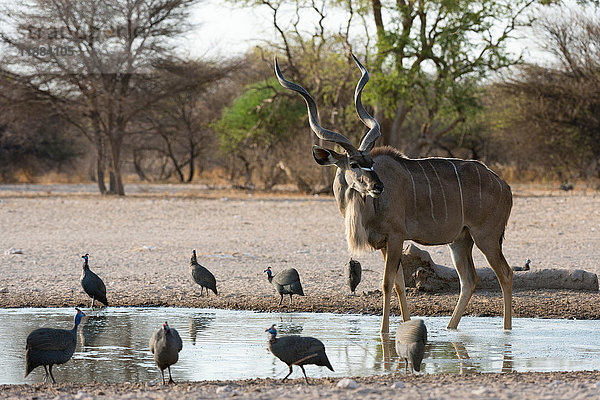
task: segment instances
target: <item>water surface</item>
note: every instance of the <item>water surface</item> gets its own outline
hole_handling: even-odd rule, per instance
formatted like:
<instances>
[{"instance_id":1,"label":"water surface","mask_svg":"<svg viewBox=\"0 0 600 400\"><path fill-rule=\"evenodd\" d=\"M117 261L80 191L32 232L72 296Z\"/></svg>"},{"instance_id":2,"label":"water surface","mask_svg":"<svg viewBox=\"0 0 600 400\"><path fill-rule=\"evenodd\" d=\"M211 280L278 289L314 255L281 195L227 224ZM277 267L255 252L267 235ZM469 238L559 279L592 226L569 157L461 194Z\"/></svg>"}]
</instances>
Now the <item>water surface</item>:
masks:
<instances>
[{"instance_id":1,"label":"water surface","mask_svg":"<svg viewBox=\"0 0 600 400\"><path fill-rule=\"evenodd\" d=\"M326 351L335 371L311 365L305 367L309 377L325 377L358 376L405 372L404 364L398 361L392 340L382 340L378 332L381 316L319 313L264 313L215 309L110 307L102 310L89 312L79 329L77 350L72 359L64 365L55 366L54 375L58 382L122 382L157 381L160 376L149 350L149 338L165 321L178 330L184 342L179 362L171 368L175 381L189 381L257 378L262 377L282 378L288 373L288 367L267 350L268 335L264 330L275 323L280 335L294 334L317 337L325 343ZM514 318L512 331L502 330L502 318L463 317L458 330L445 330L449 317L423 317L428 329L429 339L422 371L426 374L483 372L595 370L600 368L600 344L598 340L600 321L584 321ZM0 384L36 383L43 381L44 371L40 366L25 379L25 341L29 332L40 327L71 328L75 311L71 309L43 308L0 309L0 340L4 351L0 352L0 365L6 366L0 377ZM391 317L392 331L399 323L399 317ZM291 377L302 377L301 371L295 369Z\"/></svg>"}]
</instances>

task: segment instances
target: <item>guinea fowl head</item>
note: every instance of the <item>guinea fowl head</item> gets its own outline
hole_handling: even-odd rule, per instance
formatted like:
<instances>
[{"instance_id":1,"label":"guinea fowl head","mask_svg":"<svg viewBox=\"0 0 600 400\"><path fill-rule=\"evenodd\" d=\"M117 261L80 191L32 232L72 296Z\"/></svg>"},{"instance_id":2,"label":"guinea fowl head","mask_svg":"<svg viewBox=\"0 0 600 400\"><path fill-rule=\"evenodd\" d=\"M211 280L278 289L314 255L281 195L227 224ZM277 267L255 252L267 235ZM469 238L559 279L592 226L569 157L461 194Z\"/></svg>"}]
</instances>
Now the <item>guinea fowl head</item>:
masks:
<instances>
[{"instance_id":1,"label":"guinea fowl head","mask_svg":"<svg viewBox=\"0 0 600 400\"><path fill-rule=\"evenodd\" d=\"M86 314L79 309L80 308L75 308L77 311L77 313L75 317L75 325L77 326L80 324L81 320L85 315Z\"/></svg>"},{"instance_id":2,"label":"guinea fowl head","mask_svg":"<svg viewBox=\"0 0 600 400\"><path fill-rule=\"evenodd\" d=\"M268 268L267 266L267 269L263 271L263 272L267 274L269 281L271 281L272 277L272 273L270 265Z\"/></svg>"},{"instance_id":3,"label":"guinea fowl head","mask_svg":"<svg viewBox=\"0 0 600 400\"><path fill-rule=\"evenodd\" d=\"M273 339L274 338L275 338L277 334L277 331L274 324L269 328L264 331L267 332L271 334Z\"/></svg>"},{"instance_id":4,"label":"guinea fowl head","mask_svg":"<svg viewBox=\"0 0 600 400\"><path fill-rule=\"evenodd\" d=\"M87 252L86 254L81 257L84 259L84 265L87 265L88 263L89 254Z\"/></svg>"},{"instance_id":5,"label":"guinea fowl head","mask_svg":"<svg viewBox=\"0 0 600 400\"><path fill-rule=\"evenodd\" d=\"M166 322L163 325L163 330L166 332L164 333L169 333L170 329L168 325L168 322L164 321Z\"/></svg>"},{"instance_id":6,"label":"guinea fowl head","mask_svg":"<svg viewBox=\"0 0 600 400\"><path fill-rule=\"evenodd\" d=\"M194 250L196 249L192 250L192 254L191 261L192 263L197 262L196 251Z\"/></svg>"}]
</instances>

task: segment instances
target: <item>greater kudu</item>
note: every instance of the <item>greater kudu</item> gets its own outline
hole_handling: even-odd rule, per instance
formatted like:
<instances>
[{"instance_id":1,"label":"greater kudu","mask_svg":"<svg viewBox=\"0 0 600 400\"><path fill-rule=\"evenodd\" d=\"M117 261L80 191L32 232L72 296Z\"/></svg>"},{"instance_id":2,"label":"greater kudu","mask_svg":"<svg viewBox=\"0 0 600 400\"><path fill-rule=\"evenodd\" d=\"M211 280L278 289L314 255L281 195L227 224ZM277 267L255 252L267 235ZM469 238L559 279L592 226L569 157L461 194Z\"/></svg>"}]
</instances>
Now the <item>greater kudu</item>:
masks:
<instances>
[{"instance_id":1,"label":"greater kudu","mask_svg":"<svg viewBox=\"0 0 600 400\"><path fill-rule=\"evenodd\" d=\"M453 262L460 279L460 295L447 328L456 328L478 282L472 256L473 243L481 250L499 280L504 300L504 329L512 329L512 271L502 254L502 241L512 205L512 196L510 186L479 161L448 158L434 158L412 159L404 157L400 152L390 147L372 148L380 133L379 123L366 111L361 101L361 93L369 78L367 69L353 56L362 74L355 91L355 104L359 118L369 128L357 150L344 135L320 127L316 104L310 94L302 87L285 79L275 58L275 72L281 85L302 95L307 104L310 127L318 137L339 144L345 151L345 155L316 145L312 148L314 158L320 165L335 165L337 169L333 189L338 206L345 219L346 237L350 251L354 253L380 248L385 261L383 284L383 314L381 333L388 333L391 291L395 285L403 321L410 320L401 261L404 240L410 240L425 245L449 244Z\"/></svg>"}]
</instances>

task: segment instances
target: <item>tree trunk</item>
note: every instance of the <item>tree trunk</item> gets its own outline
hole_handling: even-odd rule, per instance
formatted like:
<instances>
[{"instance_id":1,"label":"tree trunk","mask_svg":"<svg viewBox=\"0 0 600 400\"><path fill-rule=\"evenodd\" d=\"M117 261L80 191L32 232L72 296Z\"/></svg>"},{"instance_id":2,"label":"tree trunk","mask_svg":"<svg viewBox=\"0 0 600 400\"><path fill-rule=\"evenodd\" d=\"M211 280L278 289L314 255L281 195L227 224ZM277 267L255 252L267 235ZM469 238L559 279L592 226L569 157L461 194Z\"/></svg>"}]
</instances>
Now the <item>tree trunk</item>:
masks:
<instances>
[{"instance_id":1,"label":"tree trunk","mask_svg":"<svg viewBox=\"0 0 600 400\"><path fill-rule=\"evenodd\" d=\"M111 153L111 171L114 176L111 176L110 188L110 192L120 196L124 196L125 194L122 180L120 164L120 145L119 141L109 136L110 147Z\"/></svg>"},{"instance_id":2,"label":"tree trunk","mask_svg":"<svg viewBox=\"0 0 600 400\"><path fill-rule=\"evenodd\" d=\"M104 163L103 156L100 152L97 156L96 170L97 182L100 193L104 195L108 192L107 191L104 180Z\"/></svg>"}]
</instances>

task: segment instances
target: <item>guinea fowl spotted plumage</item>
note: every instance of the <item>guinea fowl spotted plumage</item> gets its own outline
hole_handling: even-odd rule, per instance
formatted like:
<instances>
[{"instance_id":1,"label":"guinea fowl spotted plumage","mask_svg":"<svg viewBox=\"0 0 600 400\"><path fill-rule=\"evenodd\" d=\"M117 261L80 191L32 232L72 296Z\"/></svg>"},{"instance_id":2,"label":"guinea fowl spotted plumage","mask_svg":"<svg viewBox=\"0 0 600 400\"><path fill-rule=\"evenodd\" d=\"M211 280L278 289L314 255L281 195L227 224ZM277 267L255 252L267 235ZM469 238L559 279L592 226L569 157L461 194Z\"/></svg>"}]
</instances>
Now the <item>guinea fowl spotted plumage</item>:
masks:
<instances>
[{"instance_id":1,"label":"guinea fowl spotted plumage","mask_svg":"<svg viewBox=\"0 0 600 400\"><path fill-rule=\"evenodd\" d=\"M106 306L108 306L108 303L106 295L106 287L102 279L89 268L89 254L86 253L82 258L84 259L83 268L81 278L81 285L84 290L92 299L91 307L93 310L95 299L102 303Z\"/></svg>"},{"instance_id":2,"label":"guinea fowl spotted plumage","mask_svg":"<svg viewBox=\"0 0 600 400\"><path fill-rule=\"evenodd\" d=\"M395 342L396 351L399 357L405 360L406 364L406 368L408 371L408 362L412 363L412 368L416 371L420 371L422 359L424 358L425 345L427 341L427 330L423 320L419 319L411 319L411 320L401 323L397 329L396 333Z\"/></svg>"},{"instance_id":3,"label":"guinea fowl spotted plumage","mask_svg":"<svg viewBox=\"0 0 600 400\"><path fill-rule=\"evenodd\" d=\"M271 267L267 267L267 269L263 271L267 274L268 280L275 288L281 297L279 305L281 305L283 301L283 294L290 294L290 306L292 303L292 295L294 294L304 296L304 294L297 269L292 268L281 271L275 275L272 274Z\"/></svg>"},{"instance_id":4,"label":"guinea fowl spotted plumage","mask_svg":"<svg viewBox=\"0 0 600 400\"><path fill-rule=\"evenodd\" d=\"M289 369L289 373L283 378L283 382L289 377L292 372L292 365L299 365L305 377L306 382L308 383L308 379L303 365L313 364L319 366L324 366L328 368L333 372L334 370L325 352L324 344L316 338L293 335L277 338L277 331L274 325L264 331L271 334L268 347L272 354L288 365Z\"/></svg>"},{"instance_id":5,"label":"guinea fowl spotted plumage","mask_svg":"<svg viewBox=\"0 0 600 400\"><path fill-rule=\"evenodd\" d=\"M167 322L165 322L162 328L156 331L151 338L149 344L150 350L154 356L155 362L161 372L163 384L165 384L164 369L167 368L169 372L169 383L174 383L171 375L170 366L174 364L178 361L178 355L182 348L182 341L177 330L169 327Z\"/></svg>"},{"instance_id":6,"label":"guinea fowl spotted plumage","mask_svg":"<svg viewBox=\"0 0 600 400\"><path fill-rule=\"evenodd\" d=\"M50 377L53 383L56 383L52 370L53 365L66 363L72 356L75 350L77 341L77 330L82 318L85 314L80 310L76 308L77 312L72 330L48 328L40 328L33 331L28 335L26 342L26 369L25 378L34 369L42 364L46 372L44 382Z\"/></svg>"},{"instance_id":7,"label":"guinea fowl spotted plumage","mask_svg":"<svg viewBox=\"0 0 600 400\"><path fill-rule=\"evenodd\" d=\"M344 267L344 275L353 295L356 288L361 280L362 270L360 262L357 261L351 258L348 263Z\"/></svg>"},{"instance_id":8,"label":"guinea fowl spotted plumage","mask_svg":"<svg viewBox=\"0 0 600 400\"><path fill-rule=\"evenodd\" d=\"M197 263L196 250L193 250L191 259L190 264L190 269L191 275L193 279L197 284L201 286L201 297L205 288L208 297L208 289L212 290L217 296L218 294L216 284L216 280L213 274L206 268Z\"/></svg>"}]
</instances>

